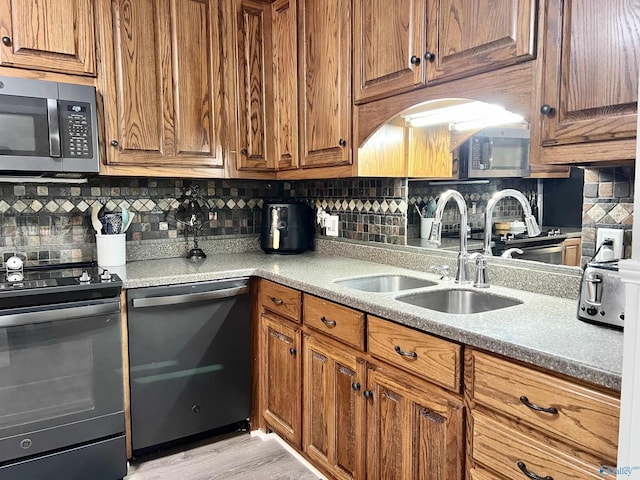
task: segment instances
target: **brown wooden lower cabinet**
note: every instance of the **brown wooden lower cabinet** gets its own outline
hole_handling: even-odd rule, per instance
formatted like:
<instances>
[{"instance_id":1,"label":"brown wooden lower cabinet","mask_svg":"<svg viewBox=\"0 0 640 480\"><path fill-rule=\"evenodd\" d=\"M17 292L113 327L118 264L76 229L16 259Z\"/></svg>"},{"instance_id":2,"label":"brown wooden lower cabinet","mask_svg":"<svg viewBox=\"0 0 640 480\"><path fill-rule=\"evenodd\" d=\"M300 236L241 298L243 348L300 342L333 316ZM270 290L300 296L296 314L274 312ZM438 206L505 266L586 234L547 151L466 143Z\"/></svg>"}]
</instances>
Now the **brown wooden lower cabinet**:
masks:
<instances>
[{"instance_id":1,"label":"brown wooden lower cabinet","mask_svg":"<svg viewBox=\"0 0 640 480\"><path fill-rule=\"evenodd\" d=\"M367 449L367 478L379 480L393 479L402 480L424 479L457 480L463 478L464 450L464 406L457 397L413 376L407 375L392 367L370 364L367 370Z\"/></svg>"},{"instance_id":2,"label":"brown wooden lower cabinet","mask_svg":"<svg viewBox=\"0 0 640 480\"><path fill-rule=\"evenodd\" d=\"M286 320L279 319L274 315L263 313L261 317L262 379L263 415L270 428L287 440L293 445L300 448L301 440L301 330Z\"/></svg>"},{"instance_id":3,"label":"brown wooden lower cabinet","mask_svg":"<svg viewBox=\"0 0 640 480\"><path fill-rule=\"evenodd\" d=\"M304 365L303 410L304 414L303 435L303 448L308 457L337 479L365 479L365 418L365 399L363 395L365 378L365 364L355 351L340 347L337 343L330 341L323 341L313 335L304 335Z\"/></svg>"}]
</instances>

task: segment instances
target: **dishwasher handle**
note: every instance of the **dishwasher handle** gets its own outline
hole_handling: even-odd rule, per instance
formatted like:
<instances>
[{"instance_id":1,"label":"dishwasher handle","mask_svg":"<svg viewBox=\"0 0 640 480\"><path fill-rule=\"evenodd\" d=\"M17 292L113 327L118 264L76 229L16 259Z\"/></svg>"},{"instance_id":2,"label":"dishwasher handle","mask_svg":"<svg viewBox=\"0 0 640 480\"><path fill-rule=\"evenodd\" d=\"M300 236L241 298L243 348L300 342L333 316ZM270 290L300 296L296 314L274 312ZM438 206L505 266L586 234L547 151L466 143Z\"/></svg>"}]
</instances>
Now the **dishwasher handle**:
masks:
<instances>
[{"instance_id":1,"label":"dishwasher handle","mask_svg":"<svg viewBox=\"0 0 640 480\"><path fill-rule=\"evenodd\" d=\"M238 296L249 292L249 286L244 286L197 293L140 298L135 298L132 303L134 308L140 308L181 304L199 301L222 299Z\"/></svg>"}]
</instances>

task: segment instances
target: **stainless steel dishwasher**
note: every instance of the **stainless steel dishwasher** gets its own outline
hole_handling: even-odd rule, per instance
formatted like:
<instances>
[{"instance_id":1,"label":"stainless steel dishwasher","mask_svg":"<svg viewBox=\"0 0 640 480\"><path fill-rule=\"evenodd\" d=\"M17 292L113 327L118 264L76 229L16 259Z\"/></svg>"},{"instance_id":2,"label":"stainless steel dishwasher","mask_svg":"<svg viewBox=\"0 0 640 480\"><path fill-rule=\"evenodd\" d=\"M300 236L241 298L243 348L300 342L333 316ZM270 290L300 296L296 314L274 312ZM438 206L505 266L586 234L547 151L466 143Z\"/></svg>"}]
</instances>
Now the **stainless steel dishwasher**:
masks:
<instances>
[{"instance_id":1,"label":"stainless steel dishwasher","mask_svg":"<svg viewBox=\"0 0 640 480\"><path fill-rule=\"evenodd\" d=\"M225 280L133 289L127 290L132 434L133 452L245 420L250 416L251 402L251 344L249 278L236 278Z\"/></svg>"}]
</instances>

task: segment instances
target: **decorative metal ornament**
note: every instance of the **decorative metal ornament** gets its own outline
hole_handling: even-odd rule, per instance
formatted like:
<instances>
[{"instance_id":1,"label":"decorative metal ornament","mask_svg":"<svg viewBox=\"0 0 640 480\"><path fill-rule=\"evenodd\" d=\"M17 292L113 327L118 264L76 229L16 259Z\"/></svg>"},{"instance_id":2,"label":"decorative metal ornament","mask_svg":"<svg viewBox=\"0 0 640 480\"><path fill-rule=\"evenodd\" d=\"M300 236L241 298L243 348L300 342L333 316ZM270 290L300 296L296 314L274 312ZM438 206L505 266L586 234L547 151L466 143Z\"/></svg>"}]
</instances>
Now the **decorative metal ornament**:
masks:
<instances>
[{"instance_id":1,"label":"decorative metal ornament","mask_svg":"<svg viewBox=\"0 0 640 480\"><path fill-rule=\"evenodd\" d=\"M175 218L177 222L184 225L188 236L189 232L193 233L194 247L187 253L186 258L193 260L200 260L206 258L204 251L199 247L198 240L198 232L202 230L210 221L209 215L210 211L207 201L199 192L199 186L195 184L183 189L183 195L178 199L179 205L174 214Z\"/></svg>"}]
</instances>

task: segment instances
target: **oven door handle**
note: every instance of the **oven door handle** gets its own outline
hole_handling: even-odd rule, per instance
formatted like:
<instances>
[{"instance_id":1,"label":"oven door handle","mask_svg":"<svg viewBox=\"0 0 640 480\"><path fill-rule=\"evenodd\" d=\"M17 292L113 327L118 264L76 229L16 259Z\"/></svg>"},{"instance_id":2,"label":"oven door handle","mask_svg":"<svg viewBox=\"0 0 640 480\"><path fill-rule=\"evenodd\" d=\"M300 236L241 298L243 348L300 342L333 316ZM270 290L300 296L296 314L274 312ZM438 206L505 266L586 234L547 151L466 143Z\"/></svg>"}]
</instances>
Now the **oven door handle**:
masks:
<instances>
[{"instance_id":1,"label":"oven door handle","mask_svg":"<svg viewBox=\"0 0 640 480\"><path fill-rule=\"evenodd\" d=\"M51 322L66 320L71 320L79 318L120 313L120 301L107 303L49 310L11 314L0 316L0 328L4 328Z\"/></svg>"},{"instance_id":2,"label":"oven door handle","mask_svg":"<svg viewBox=\"0 0 640 480\"><path fill-rule=\"evenodd\" d=\"M161 306L174 305L207 300L228 298L241 295L249 292L249 286L244 286L198 293L141 298L137 298L133 299L133 308L139 308Z\"/></svg>"}]
</instances>

